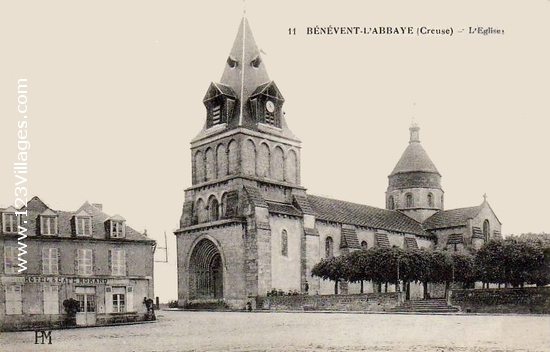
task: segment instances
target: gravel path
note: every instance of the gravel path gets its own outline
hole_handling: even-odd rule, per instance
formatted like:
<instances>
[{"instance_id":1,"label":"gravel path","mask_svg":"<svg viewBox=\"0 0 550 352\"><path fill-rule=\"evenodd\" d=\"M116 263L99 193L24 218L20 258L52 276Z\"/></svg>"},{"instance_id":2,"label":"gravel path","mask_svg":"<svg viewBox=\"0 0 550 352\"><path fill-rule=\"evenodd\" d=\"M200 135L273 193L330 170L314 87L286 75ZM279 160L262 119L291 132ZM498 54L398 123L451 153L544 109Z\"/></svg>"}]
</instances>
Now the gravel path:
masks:
<instances>
[{"instance_id":1,"label":"gravel path","mask_svg":"<svg viewBox=\"0 0 550 352\"><path fill-rule=\"evenodd\" d=\"M268 351L272 352L287 351L438 351L474 351L478 352L495 351L550 351L550 316L427 315L371 314L307 313L256 313L158 311L159 322L147 324L52 331L52 345L34 345L34 332L0 333L0 351L112 351Z\"/></svg>"}]
</instances>

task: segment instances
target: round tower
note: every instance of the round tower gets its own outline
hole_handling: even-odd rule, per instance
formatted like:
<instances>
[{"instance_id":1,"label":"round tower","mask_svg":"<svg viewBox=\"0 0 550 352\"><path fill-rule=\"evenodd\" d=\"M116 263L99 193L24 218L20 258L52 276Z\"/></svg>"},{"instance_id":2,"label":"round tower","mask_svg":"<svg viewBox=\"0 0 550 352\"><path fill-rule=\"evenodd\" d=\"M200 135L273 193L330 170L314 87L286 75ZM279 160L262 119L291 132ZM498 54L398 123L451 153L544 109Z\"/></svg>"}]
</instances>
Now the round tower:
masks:
<instances>
[{"instance_id":1,"label":"round tower","mask_svg":"<svg viewBox=\"0 0 550 352\"><path fill-rule=\"evenodd\" d=\"M410 127L410 140L408 146L393 170L389 176L389 184L386 193L386 208L390 210L398 210L418 221L422 222L435 213L444 209L443 191L441 187L441 175L421 145L419 137L419 127L416 123L412 123Z\"/></svg>"}]
</instances>

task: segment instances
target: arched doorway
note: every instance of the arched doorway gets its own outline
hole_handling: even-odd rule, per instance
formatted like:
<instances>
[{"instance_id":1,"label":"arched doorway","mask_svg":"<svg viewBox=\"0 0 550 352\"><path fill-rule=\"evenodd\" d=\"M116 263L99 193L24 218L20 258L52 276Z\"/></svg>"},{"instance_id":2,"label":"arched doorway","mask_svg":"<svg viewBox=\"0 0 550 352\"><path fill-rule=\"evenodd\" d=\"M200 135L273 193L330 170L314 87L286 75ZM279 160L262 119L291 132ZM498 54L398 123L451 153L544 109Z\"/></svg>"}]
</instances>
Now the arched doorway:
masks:
<instances>
[{"instance_id":1,"label":"arched doorway","mask_svg":"<svg viewBox=\"0 0 550 352\"><path fill-rule=\"evenodd\" d=\"M201 239L194 248L190 258L189 267L189 289L190 299L218 299L223 298L223 267L220 253L215 244L211 241L207 239Z\"/></svg>"}]
</instances>

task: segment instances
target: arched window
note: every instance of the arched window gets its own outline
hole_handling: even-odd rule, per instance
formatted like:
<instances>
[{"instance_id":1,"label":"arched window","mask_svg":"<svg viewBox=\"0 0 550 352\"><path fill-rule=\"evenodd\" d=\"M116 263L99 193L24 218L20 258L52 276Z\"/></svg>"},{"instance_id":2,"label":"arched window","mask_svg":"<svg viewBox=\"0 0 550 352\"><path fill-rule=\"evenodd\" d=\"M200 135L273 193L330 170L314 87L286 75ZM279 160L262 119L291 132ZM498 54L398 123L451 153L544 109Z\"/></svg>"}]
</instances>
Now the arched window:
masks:
<instances>
[{"instance_id":1,"label":"arched window","mask_svg":"<svg viewBox=\"0 0 550 352\"><path fill-rule=\"evenodd\" d=\"M366 241L362 241L361 244L361 249L366 250L368 249L368 245Z\"/></svg>"},{"instance_id":2,"label":"arched window","mask_svg":"<svg viewBox=\"0 0 550 352\"><path fill-rule=\"evenodd\" d=\"M204 156L202 152L201 151L197 151L195 155L195 181L196 183L200 183L205 181L205 169Z\"/></svg>"},{"instance_id":3,"label":"arched window","mask_svg":"<svg viewBox=\"0 0 550 352\"><path fill-rule=\"evenodd\" d=\"M490 237L490 224L488 220L486 219L483 224L483 235L486 241L488 241Z\"/></svg>"},{"instance_id":4,"label":"arched window","mask_svg":"<svg viewBox=\"0 0 550 352\"><path fill-rule=\"evenodd\" d=\"M214 221L219 219L219 203L217 199L213 196L211 196L209 200L208 208L209 212L209 219L210 221Z\"/></svg>"},{"instance_id":5,"label":"arched window","mask_svg":"<svg viewBox=\"0 0 550 352\"><path fill-rule=\"evenodd\" d=\"M407 193L406 196L406 207L409 208L413 207L414 206L413 197L411 193Z\"/></svg>"},{"instance_id":6,"label":"arched window","mask_svg":"<svg viewBox=\"0 0 550 352\"><path fill-rule=\"evenodd\" d=\"M212 148L208 148L205 153L205 164L206 168L205 175L206 181L210 181L214 179L215 179L216 172L215 167L215 159L214 152Z\"/></svg>"},{"instance_id":7,"label":"arched window","mask_svg":"<svg viewBox=\"0 0 550 352\"><path fill-rule=\"evenodd\" d=\"M274 150L272 158L271 175L272 178L278 181L283 181L284 179L284 155L283 151L281 147L277 146Z\"/></svg>"},{"instance_id":8,"label":"arched window","mask_svg":"<svg viewBox=\"0 0 550 352\"><path fill-rule=\"evenodd\" d=\"M330 236L325 238L325 257L328 258L332 258L333 256L333 240Z\"/></svg>"},{"instance_id":9,"label":"arched window","mask_svg":"<svg viewBox=\"0 0 550 352\"><path fill-rule=\"evenodd\" d=\"M434 205L433 199L433 195L434 194L430 193L427 195L428 207L433 207Z\"/></svg>"},{"instance_id":10,"label":"arched window","mask_svg":"<svg viewBox=\"0 0 550 352\"><path fill-rule=\"evenodd\" d=\"M281 236L281 254L284 256L288 256L288 235L286 230L283 230Z\"/></svg>"},{"instance_id":11,"label":"arched window","mask_svg":"<svg viewBox=\"0 0 550 352\"><path fill-rule=\"evenodd\" d=\"M264 143L262 143L259 148L258 156L257 161L257 166L256 168L258 176L263 177L269 177L270 173L269 169L270 167L270 151L268 146Z\"/></svg>"},{"instance_id":12,"label":"arched window","mask_svg":"<svg viewBox=\"0 0 550 352\"><path fill-rule=\"evenodd\" d=\"M238 148L237 143L235 140L231 140L228 145L227 150L227 156L228 162L227 160L228 168L228 174L236 174L238 169L238 165L237 158L238 158L237 153Z\"/></svg>"},{"instance_id":13,"label":"arched window","mask_svg":"<svg viewBox=\"0 0 550 352\"><path fill-rule=\"evenodd\" d=\"M298 172L298 168L297 157L296 153L294 150L290 150L290 151L287 156L286 161L286 166L285 171L286 169L285 181L292 183L298 183L297 176Z\"/></svg>"},{"instance_id":14,"label":"arched window","mask_svg":"<svg viewBox=\"0 0 550 352\"><path fill-rule=\"evenodd\" d=\"M207 217L206 208L203 200L201 199L199 199L196 204L195 214L196 214L197 221L198 223L202 223L207 221Z\"/></svg>"},{"instance_id":15,"label":"arched window","mask_svg":"<svg viewBox=\"0 0 550 352\"><path fill-rule=\"evenodd\" d=\"M255 145L253 141L248 138L244 143L242 151L242 165L243 171L246 175L250 175L252 176L256 175L256 149Z\"/></svg>"},{"instance_id":16,"label":"arched window","mask_svg":"<svg viewBox=\"0 0 550 352\"><path fill-rule=\"evenodd\" d=\"M390 196L388 199L388 209L393 210L395 209L395 204L393 196Z\"/></svg>"},{"instance_id":17,"label":"arched window","mask_svg":"<svg viewBox=\"0 0 550 352\"><path fill-rule=\"evenodd\" d=\"M216 175L218 178L227 175L227 155L226 150L223 144L219 144L216 150L216 167L217 175Z\"/></svg>"}]
</instances>

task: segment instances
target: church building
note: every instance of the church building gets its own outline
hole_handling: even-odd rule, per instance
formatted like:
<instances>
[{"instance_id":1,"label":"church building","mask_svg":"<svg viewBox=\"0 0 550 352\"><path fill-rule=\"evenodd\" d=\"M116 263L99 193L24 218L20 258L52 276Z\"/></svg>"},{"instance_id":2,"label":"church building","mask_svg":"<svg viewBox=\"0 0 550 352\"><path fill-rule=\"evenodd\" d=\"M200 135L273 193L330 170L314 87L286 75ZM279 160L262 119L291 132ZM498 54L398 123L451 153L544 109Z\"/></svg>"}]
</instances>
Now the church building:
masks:
<instances>
[{"instance_id":1,"label":"church building","mask_svg":"<svg viewBox=\"0 0 550 352\"><path fill-rule=\"evenodd\" d=\"M206 120L203 128L191 142L192 172L192 186L186 189L179 229L174 232L177 238L178 305L202 302L222 302L234 308L243 308L246 303L273 290L305 292L307 282L309 293L333 294L333 284L311 276L311 268L322 259L376 246L410 248L446 248L454 250L467 250L480 247L488 238L500 235L501 224L485 200L481 205L462 209L444 210L444 194L441 184L441 176L420 143L418 125L411 125L409 145L389 177L385 209L308 194L301 182L301 142L289 129L285 120L284 107L285 99L275 83L268 75L247 20L243 18L219 83L211 83L203 100L206 110ZM359 284L342 284L342 292L359 293ZM367 293L377 289L375 285L365 285Z\"/></svg>"}]
</instances>

